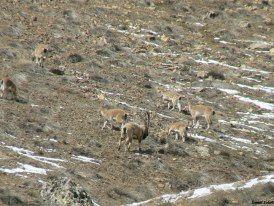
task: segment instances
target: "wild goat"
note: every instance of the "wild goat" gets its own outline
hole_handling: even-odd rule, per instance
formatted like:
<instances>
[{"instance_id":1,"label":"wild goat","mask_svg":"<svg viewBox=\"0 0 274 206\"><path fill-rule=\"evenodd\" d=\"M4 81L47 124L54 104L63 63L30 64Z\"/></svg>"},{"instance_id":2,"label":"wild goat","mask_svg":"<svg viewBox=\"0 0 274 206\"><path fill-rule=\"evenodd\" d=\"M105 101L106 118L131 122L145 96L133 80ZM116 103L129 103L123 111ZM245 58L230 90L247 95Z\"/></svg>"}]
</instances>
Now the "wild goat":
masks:
<instances>
[{"instance_id":1,"label":"wild goat","mask_svg":"<svg viewBox=\"0 0 274 206\"><path fill-rule=\"evenodd\" d=\"M49 48L49 46L44 44L38 44L35 49L33 53L32 54L33 58L34 58L37 65L41 67L43 67L43 62L44 62L46 58L45 54L48 52Z\"/></svg>"},{"instance_id":2,"label":"wild goat","mask_svg":"<svg viewBox=\"0 0 274 206\"><path fill-rule=\"evenodd\" d=\"M3 78L0 82L0 87L2 92L1 97L6 99L17 100L17 89L15 83L8 77Z\"/></svg>"},{"instance_id":3,"label":"wild goat","mask_svg":"<svg viewBox=\"0 0 274 206\"><path fill-rule=\"evenodd\" d=\"M193 106L190 102L188 98L187 97L188 104L189 105L185 107L185 110L188 110L190 113L193 121L192 126L194 127L197 121L197 117L203 116L203 118L204 116L207 123L207 127L206 130L208 130L209 129L212 122L212 115L216 114L215 113L215 112L211 106L199 105L201 104Z\"/></svg>"},{"instance_id":4,"label":"wild goat","mask_svg":"<svg viewBox=\"0 0 274 206\"><path fill-rule=\"evenodd\" d=\"M172 111L175 107L176 104L180 112L181 110L181 105L180 101L182 98L182 96L176 92L174 91L169 91L165 89L157 87L156 89L158 93L162 96L163 100L166 101L164 100L168 101L168 110L170 107L170 101L172 104L172 109L171 109Z\"/></svg>"},{"instance_id":5,"label":"wild goat","mask_svg":"<svg viewBox=\"0 0 274 206\"><path fill-rule=\"evenodd\" d=\"M176 140L180 139L177 137L181 136L180 137L184 143L187 136L188 124L184 122L178 121L180 122L176 122L169 124L166 130L169 136L172 132L175 132L175 138Z\"/></svg>"},{"instance_id":6,"label":"wild goat","mask_svg":"<svg viewBox=\"0 0 274 206\"><path fill-rule=\"evenodd\" d=\"M130 147L133 139L137 139L139 144L139 151L141 151L141 141L145 139L149 134L150 118L150 112L146 112L147 116L147 120L144 124L140 125L134 122L129 122L122 126L121 131L121 136L120 138L118 150L120 150L121 144L121 142L125 140L125 152L126 150L130 151Z\"/></svg>"},{"instance_id":7,"label":"wild goat","mask_svg":"<svg viewBox=\"0 0 274 206\"><path fill-rule=\"evenodd\" d=\"M106 126L108 122L111 124L111 128L113 129L113 126L114 122L121 124L123 126L125 123L129 114L130 113L122 109L114 108L109 108L109 107L106 101L104 96L102 95L98 95L98 98L103 101L101 104L100 108L100 112L103 117L105 120L105 121L102 128L101 127L102 131Z\"/></svg>"}]
</instances>

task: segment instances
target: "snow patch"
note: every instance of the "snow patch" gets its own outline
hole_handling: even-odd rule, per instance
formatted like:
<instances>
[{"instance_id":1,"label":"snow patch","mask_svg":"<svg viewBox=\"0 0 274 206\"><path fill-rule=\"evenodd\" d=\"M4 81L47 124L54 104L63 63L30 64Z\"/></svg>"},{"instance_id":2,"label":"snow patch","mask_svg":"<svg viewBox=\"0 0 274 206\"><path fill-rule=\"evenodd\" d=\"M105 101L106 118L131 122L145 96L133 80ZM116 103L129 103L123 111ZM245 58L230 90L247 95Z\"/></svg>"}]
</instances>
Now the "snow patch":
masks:
<instances>
[{"instance_id":1,"label":"snow patch","mask_svg":"<svg viewBox=\"0 0 274 206\"><path fill-rule=\"evenodd\" d=\"M248 67L246 66L238 67L230 65L225 63L210 59L209 60L199 59L195 59L191 57L189 58L191 59L198 63L207 64L207 65L210 64L218 65L226 67L237 70L249 71L262 73L263 74L270 74L271 72L266 71L257 69L255 68Z\"/></svg>"},{"instance_id":2,"label":"snow patch","mask_svg":"<svg viewBox=\"0 0 274 206\"><path fill-rule=\"evenodd\" d=\"M192 134L191 137L197 139L210 142L216 142L216 141L207 137L201 136L197 134Z\"/></svg>"},{"instance_id":3,"label":"snow patch","mask_svg":"<svg viewBox=\"0 0 274 206\"><path fill-rule=\"evenodd\" d=\"M92 163L100 165L101 164L101 160L98 160L93 158L82 156L77 156L73 155L72 158L73 159L89 163Z\"/></svg>"},{"instance_id":4,"label":"snow patch","mask_svg":"<svg viewBox=\"0 0 274 206\"><path fill-rule=\"evenodd\" d=\"M126 205L129 206L150 205L157 204L161 204L158 202L169 203L174 203L178 201L178 200L189 199L193 199L202 197L210 195L217 191L243 190L244 189L250 188L259 184L274 183L274 174L269 175L258 178L256 178L246 181L247 182L242 181L230 183L221 184L215 185L211 185L207 187L200 188L188 191L183 191L179 193L175 194L166 194L159 197L154 198L141 202L129 204ZM242 185L243 186L238 186L238 185Z\"/></svg>"},{"instance_id":5,"label":"snow patch","mask_svg":"<svg viewBox=\"0 0 274 206\"><path fill-rule=\"evenodd\" d=\"M219 88L217 89L228 94L235 95L235 94L239 94L240 92L236 90L229 89L225 89Z\"/></svg>"},{"instance_id":6,"label":"snow patch","mask_svg":"<svg viewBox=\"0 0 274 206\"><path fill-rule=\"evenodd\" d=\"M56 162L66 162L66 160L58 159L54 158L50 158L41 156L34 155L34 152L22 148L18 148L13 146L4 146L9 149L10 149L15 152L19 154L30 158L41 162L46 163L58 168L62 168L63 167L55 163Z\"/></svg>"},{"instance_id":7,"label":"snow patch","mask_svg":"<svg viewBox=\"0 0 274 206\"><path fill-rule=\"evenodd\" d=\"M21 166L16 168L10 169L0 168L0 172L9 173L9 174L20 173L30 173L46 175L48 170L49 171L51 170L35 167L31 165L27 164L17 163Z\"/></svg>"},{"instance_id":8,"label":"snow patch","mask_svg":"<svg viewBox=\"0 0 274 206\"><path fill-rule=\"evenodd\" d=\"M255 100L253 99L247 98L249 97L245 97L238 95L233 95L237 98L242 101L254 104L260 107L261 108L269 110L274 110L274 104L269 103L260 101L256 99Z\"/></svg>"}]
</instances>

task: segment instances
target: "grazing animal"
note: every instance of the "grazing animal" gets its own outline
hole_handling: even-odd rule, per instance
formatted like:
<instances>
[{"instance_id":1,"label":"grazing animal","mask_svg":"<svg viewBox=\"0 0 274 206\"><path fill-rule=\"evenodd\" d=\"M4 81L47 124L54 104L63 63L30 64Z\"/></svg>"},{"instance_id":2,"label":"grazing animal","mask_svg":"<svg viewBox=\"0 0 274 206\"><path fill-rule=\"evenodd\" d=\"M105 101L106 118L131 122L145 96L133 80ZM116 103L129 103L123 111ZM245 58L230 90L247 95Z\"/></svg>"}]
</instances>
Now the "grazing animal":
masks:
<instances>
[{"instance_id":1,"label":"grazing animal","mask_svg":"<svg viewBox=\"0 0 274 206\"><path fill-rule=\"evenodd\" d=\"M111 128L113 128L114 121L115 122L120 124L123 126L128 118L129 112L126 111L122 109L116 108L109 108L109 107L106 102L105 97L102 95L98 95L98 98L103 101L101 104L100 108L100 112L102 116L105 120L105 121L102 128L101 127L102 131L106 126L108 122L109 123L111 124Z\"/></svg>"},{"instance_id":2,"label":"grazing animal","mask_svg":"<svg viewBox=\"0 0 274 206\"><path fill-rule=\"evenodd\" d=\"M181 136L179 137L181 138L183 142L185 142L185 138L187 137L188 124L184 122L178 121L180 122L175 122L170 124L169 126L168 124L167 131L168 135L169 135L173 132L175 132L175 138L176 140L180 139L177 137Z\"/></svg>"},{"instance_id":3,"label":"grazing animal","mask_svg":"<svg viewBox=\"0 0 274 206\"><path fill-rule=\"evenodd\" d=\"M44 62L46 58L46 54L48 51L49 50L49 46L44 44L38 44L35 49L33 53L32 54L33 58L34 56L35 61L38 66L43 67L43 62Z\"/></svg>"},{"instance_id":4,"label":"grazing animal","mask_svg":"<svg viewBox=\"0 0 274 206\"><path fill-rule=\"evenodd\" d=\"M125 140L125 152L126 150L130 151L130 147L133 139L137 139L139 144L139 148L138 146L139 151L141 151L141 141L145 139L149 134L150 118L150 112L146 112L147 116L147 119L144 124L141 125L134 122L129 122L122 126L121 131L121 136L120 138L118 150L120 150L121 144L121 142Z\"/></svg>"},{"instance_id":5,"label":"grazing animal","mask_svg":"<svg viewBox=\"0 0 274 206\"><path fill-rule=\"evenodd\" d=\"M182 96L176 92L175 91L171 91L161 88L157 87L156 89L157 91L162 97L164 101L168 101L168 110L170 107L170 102L172 103L172 107L171 109L172 111L175 107L176 104L179 110L180 113L181 111L181 105L180 101L182 98Z\"/></svg>"},{"instance_id":6,"label":"grazing animal","mask_svg":"<svg viewBox=\"0 0 274 206\"><path fill-rule=\"evenodd\" d=\"M17 89L15 83L8 77L3 78L0 82L0 87L2 92L1 97L6 99L17 100Z\"/></svg>"},{"instance_id":7,"label":"grazing animal","mask_svg":"<svg viewBox=\"0 0 274 206\"><path fill-rule=\"evenodd\" d=\"M191 115L193 121L192 126L194 127L197 122L197 117L203 116L205 119L207 123L207 127L206 130L208 130L209 129L212 122L212 115L216 114L215 113L215 112L211 106L201 105L191 105L191 104L188 98L187 97L188 104L189 105L184 108L189 111Z\"/></svg>"}]
</instances>

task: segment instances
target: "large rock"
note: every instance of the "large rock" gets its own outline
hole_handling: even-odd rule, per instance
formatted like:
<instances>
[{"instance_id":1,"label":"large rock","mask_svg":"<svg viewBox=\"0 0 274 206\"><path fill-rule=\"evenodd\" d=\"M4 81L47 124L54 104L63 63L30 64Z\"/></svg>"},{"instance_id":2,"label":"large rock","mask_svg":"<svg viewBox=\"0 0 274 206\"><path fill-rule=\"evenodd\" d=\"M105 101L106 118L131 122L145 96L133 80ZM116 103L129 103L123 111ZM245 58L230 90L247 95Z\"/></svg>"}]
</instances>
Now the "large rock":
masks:
<instances>
[{"instance_id":1,"label":"large rock","mask_svg":"<svg viewBox=\"0 0 274 206\"><path fill-rule=\"evenodd\" d=\"M61 206L65 205L76 206L76 205L87 206L95 205L91 197L88 193L87 191L80 187L74 182L69 178L65 177L57 178L58 177L53 177L50 182L44 183L43 187L41 191L41 195L46 205L50 205Z\"/></svg>"}]
</instances>

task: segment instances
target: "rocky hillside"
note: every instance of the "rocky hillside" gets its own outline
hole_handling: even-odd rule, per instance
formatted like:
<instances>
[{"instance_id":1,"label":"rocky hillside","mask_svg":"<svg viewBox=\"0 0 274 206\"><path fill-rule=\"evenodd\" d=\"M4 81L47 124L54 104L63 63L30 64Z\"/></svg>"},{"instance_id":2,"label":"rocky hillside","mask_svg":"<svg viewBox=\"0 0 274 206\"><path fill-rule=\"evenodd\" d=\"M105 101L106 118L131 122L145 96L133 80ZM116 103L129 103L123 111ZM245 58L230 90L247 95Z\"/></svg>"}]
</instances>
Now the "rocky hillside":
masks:
<instances>
[{"instance_id":1,"label":"rocky hillside","mask_svg":"<svg viewBox=\"0 0 274 206\"><path fill-rule=\"evenodd\" d=\"M0 77L9 76L17 85L19 100L15 101L0 98L0 205L180 205L249 205L256 202L265 201L273 205L274 181L274 142L274 37L273 0L267 0L108 0L60 0L56 1L22 0L0 1ZM142 124L145 109L152 112L149 135L142 143L142 152L138 151L137 141L133 142L130 152L118 151L119 131L106 128L101 131L104 121L99 111L100 103L98 94L103 94L111 107L125 109L130 113L129 120ZM174 135L167 136L163 131L169 123L180 120L192 121L188 112L179 112L177 108L170 110L156 91L156 87L176 92L182 96L182 107L187 106L187 96L193 104L202 104L213 107L215 112L211 128L206 132L206 121L201 117L196 127L188 129L188 137L185 142L175 140ZM36 65L31 55L38 43L49 44L49 49L43 68Z\"/></svg>"}]
</instances>

